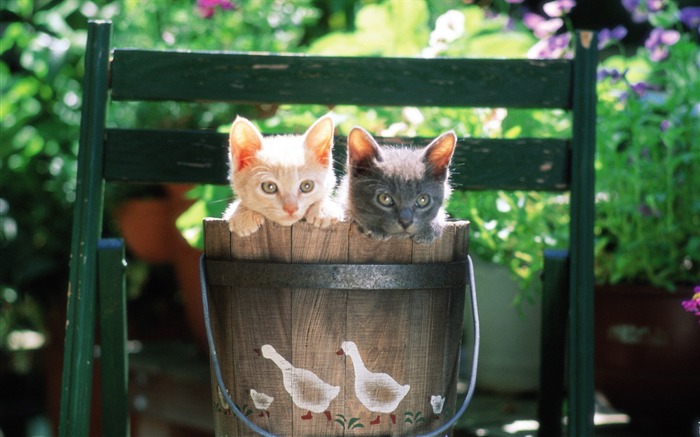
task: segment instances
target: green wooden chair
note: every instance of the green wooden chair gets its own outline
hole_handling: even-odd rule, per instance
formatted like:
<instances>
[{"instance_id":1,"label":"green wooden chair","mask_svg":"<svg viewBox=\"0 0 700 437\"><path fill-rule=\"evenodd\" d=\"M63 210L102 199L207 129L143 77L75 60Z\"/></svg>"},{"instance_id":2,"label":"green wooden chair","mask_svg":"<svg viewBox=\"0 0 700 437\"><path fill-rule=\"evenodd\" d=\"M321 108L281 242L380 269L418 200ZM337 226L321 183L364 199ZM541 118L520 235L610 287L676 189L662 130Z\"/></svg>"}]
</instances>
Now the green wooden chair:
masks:
<instances>
[{"instance_id":1,"label":"green wooden chair","mask_svg":"<svg viewBox=\"0 0 700 437\"><path fill-rule=\"evenodd\" d=\"M124 249L121 240L101 239L105 184L128 182L165 182L227 184L227 162L226 137L213 131L143 130L138 127L106 128L105 119L111 101L210 101L279 104L539 108L562 109L572 112L573 130L571 139L523 138L512 140L460 139L455 158L456 164L481 170L457 173L452 180L462 190L517 190L570 191L570 246L567 251L546 253L544 284L544 327L540 415L540 435L561 435L563 396L568 395L568 436L593 436L594 390L593 367L593 250L596 45L593 32L579 32L574 60L527 60L435 59L318 57L214 52L186 52L112 48L110 21L96 21L89 23L84 83L77 187L72 240L72 252L59 435L76 436L88 434L95 325L99 319L101 334L105 434L128 435L127 370L124 277Z\"/></svg>"}]
</instances>

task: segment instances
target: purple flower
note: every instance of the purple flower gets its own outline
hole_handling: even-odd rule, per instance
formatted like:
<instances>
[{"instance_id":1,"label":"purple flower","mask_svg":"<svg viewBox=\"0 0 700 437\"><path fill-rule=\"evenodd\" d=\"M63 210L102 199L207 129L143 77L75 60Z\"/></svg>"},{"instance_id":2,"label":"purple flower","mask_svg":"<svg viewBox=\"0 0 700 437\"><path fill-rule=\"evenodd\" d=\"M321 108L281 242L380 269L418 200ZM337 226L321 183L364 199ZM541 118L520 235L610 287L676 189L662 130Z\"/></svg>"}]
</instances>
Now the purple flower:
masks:
<instances>
[{"instance_id":1,"label":"purple flower","mask_svg":"<svg viewBox=\"0 0 700 437\"><path fill-rule=\"evenodd\" d=\"M676 43L680 40L680 32L673 30L665 30L661 28L654 28L647 39L644 44L647 49L650 53L650 59L655 62L660 61L668 57L668 48Z\"/></svg>"},{"instance_id":2,"label":"purple flower","mask_svg":"<svg viewBox=\"0 0 700 437\"><path fill-rule=\"evenodd\" d=\"M686 26L691 29L697 29L700 33L700 7L684 7L679 12L679 20Z\"/></svg>"},{"instance_id":3,"label":"purple flower","mask_svg":"<svg viewBox=\"0 0 700 437\"><path fill-rule=\"evenodd\" d=\"M624 8L629 12L633 12L634 10L639 8L641 1L639 0L622 0L621 2Z\"/></svg>"},{"instance_id":4,"label":"purple flower","mask_svg":"<svg viewBox=\"0 0 700 437\"><path fill-rule=\"evenodd\" d=\"M647 21L649 15L646 9L640 0L622 0L622 4L625 9L631 14L632 21L637 23L641 23Z\"/></svg>"},{"instance_id":5,"label":"purple flower","mask_svg":"<svg viewBox=\"0 0 700 437\"><path fill-rule=\"evenodd\" d=\"M666 132L671 126L671 124L669 120L668 119L664 119L660 124L660 129L662 132Z\"/></svg>"},{"instance_id":6,"label":"purple flower","mask_svg":"<svg viewBox=\"0 0 700 437\"><path fill-rule=\"evenodd\" d=\"M623 39L627 34L627 29L623 26L619 25L612 29L603 29L599 32L598 37L598 49L601 50L610 45Z\"/></svg>"},{"instance_id":7,"label":"purple flower","mask_svg":"<svg viewBox=\"0 0 700 437\"><path fill-rule=\"evenodd\" d=\"M535 36L540 39L549 37L562 27L564 23L562 19L558 18L553 18L548 20L541 16L533 13L525 13L523 16L523 22L528 28L532 30Z\"/></svg>"},{"instance_id":8,"label":"purple flower","mask_svg":"<svg viewBox=\"0 0 700 437\"><path fill-rule=\"evenodd\" d=\"M524 0L506 0L506 3L514 4L518 4L523 3Z\"/></svg>"},{"instance_id":9,"label":"purple flower","mask_svg":"<svg viewBox=\"0 0 700 437\"><path fill-rule=\"evenodd\" d=\"M230 0L197 0L197 9L200 15L204 18L211 18L215 14L217 6L224 10L231 10L235 9L234 3Z\"/></svg>"},{"instance_id":10,"label":"purple flower","mask_svg":"<svg viewBox=\"0 0 700 437\"><path fill-rule=\"evenodd\" d=\"M612 68L614 69L600 68L597 74L597 78L599 82L607 78L610 78L611 82L614 83L624 79L628 71L628 68L621 72L619 70Z\"/></svg>"},{"instance_id":11,"label":"purple flower","mask_svg":"<svg viewBox=\"0 0 700 437\"><path fill-rule=\"evenodd\" d=\"M576 5L576 0L554 0L543 5L543 9L546 14L550 17L560 17L570 12Z\"/></svg>"},{"instance_id":12,"label":"purple flower","mask_svg":"<svg viewBox=\"0 0 700 437\"><path fill-rule=\"evenodd\" d=\"M648 84L647 83L642 81L635 84L631 84L630 86L635 93L641 97L643 97L647 92L650 88Z\"/></svg>"},{"instance_id":13,"label":"purple flower","mask_svg":"<svg viewBox=\"0 0 700 437\"><path fill-rule=\"evenodd\" d=\"M549 37L541 40L529 49L527 56L531 59L540 59L563 58L571 55L570 51L567 50L569 46L571 36L569 32Z\"/></svg>"},{"instance_id":14,"label":"purple flower","mask_svg":"<svg viewBox=\"0 0 700 437\"><path fill-rule=\"evenodd\" d=\"M695 295L689 300L682 301L681 303L685 311L689 312L698 317L700 317L700 286L696 286L694 289ZM700 323L700 319L698 322Z\"/></svg>"},{"instance_id":15,"label":"purple flower","mask_svg":"<svg viewBox=\"0 0 700 437\"><path fill-rule=\"evenodd\" d=\"M646 6L648 11L652 13L658 12L662 10L664 6L665 0L647 0Z\"/></svg>"}]
</instances>

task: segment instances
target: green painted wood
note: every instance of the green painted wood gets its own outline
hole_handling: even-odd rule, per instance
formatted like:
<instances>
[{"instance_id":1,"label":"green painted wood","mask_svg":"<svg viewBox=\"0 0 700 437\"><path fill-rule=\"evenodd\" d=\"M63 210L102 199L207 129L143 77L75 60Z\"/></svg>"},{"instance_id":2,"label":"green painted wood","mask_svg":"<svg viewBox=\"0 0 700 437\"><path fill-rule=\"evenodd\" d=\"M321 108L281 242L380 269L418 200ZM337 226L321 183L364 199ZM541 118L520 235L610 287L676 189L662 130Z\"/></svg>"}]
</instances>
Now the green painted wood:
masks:
<instances>
[{"instance_id":1,"label":"green painted wood","mask_svg":"<svg viewBox=\"0 0 700 437\"><path fill-rule=\"evenodd\" d=\"M60 426L60 436L86 435L89 423L95 295L97 276L97 244L102 222L104 177L111 182L192 182L227 184L228 167L225 135L209 132L152 131L104 129L108 85L112 87L112 100L221 101L251 103L295 103L479 107L572 108L574 129L572 140L546 139L492 140L462 139L454 155L453 184L461 189L512 189L557 191L571 189L571 241L569 347L569 436L593 435L593 255L593 159L595 136L595 40L586 48L579 43L575 60L500 60L308 57L291 55L279 55L129 50L115 50L110 72L111 83L107 84L111 22L91 22L89 26L72 250L71 287L69 295ZM117 340L103 347L104 354L124 353ZM344 139L338 138L336 160L344 161ZM99 273L100 280L108 275L107 271Z\"/></svg>"},{"instance_id":2,"label":"green painted wood","mask_svg":"<svg viewBox=\"0 0 700 437\"><path fill-rule=\"evenodd\" d=\"M374 57L316 57L296 55L166 51L120 49L113 52L112 99L117 100L225 101L252 103L342 104L388 106L518 107L525 108L571 108L571 60L536 60L384 58Z\"/></svg>"},{"instance_id":3,"label":"green painted wood","mask_svg":"<svg viewBox=\"0 0 700 437\"><path fill-rule=\"evenodd\" d=\"M129 434L127 329L126 308L125 267L126 269L124 241L120 239L101 239L98 245L98 277L100 325L100 342L102 350L102 408L103 432L106 437L121 437Z\"/></svg>"},{"instance_id":4,"label":"green painted wood","mask_svg":"<svg viewBox=\"0 0 700 437\"><path fill-rule=\"evenodd\" d=\"M78 174L73 222L70 273L70 288L68 294L67 317L60 413L59 435L64 437L88 435L89 427L92 380L96 293L96 248L102 225L102 211L104 184L102 173L103 152L102 145L104 134L111 34L111 22L91 22L88 27L88 43L86 49L85 72L83 87L83 106L81 115L80 146L78 156Z\"/></svg>"},{"instance_id":5,"label":"green painted wood","mask_svg":"<svg viewBox=\"0 0 700 437\"><path fill-rule=\"evenodd\" d=\"M596 115L596 84L597 44L594 32L581 32L577 33L577 44L574 68L573 111L572 173L570 237L571 255L569 326L569 389L568 396L569 416L568 435L574 437L588 437L594 434L594 326L594 257L593 253L595 209L594 170Z\"/></svg>"},{"instance_id":6,"label":"green painted wood","mask_svg":"<svg viewBox=\"0 0 700 437\"><path fill-rule=\"evenodd\" d=\"M542 299L542 320L539 399L538 404L538 418L539 424L538 437L561 437L563 433L562 421L565 380L566 332L569 279L569 255L567 250L545 250L544 257Z\"/></svg>"},{"instance_id":7,"label":"green painted wood","mask_svg":"<svg viewBox=\"0 0 700 437\"><path fill-rule=\"evenodd\" d=\"M108 129L106 133L105 176L108 181L135 182L170 182L228 184L228 174L227 135L211 131L181 131ZM513 140L464 138L459 140L453 160L451 181L455 188L477 190L499 189L561 191L569 188L569 176L570 154L568 141L560 139L519 139ZM346 152L346 141L344 137L336 137L334 151L334 159L338 165L337 172L341 174ZM377 138L381 143L426 145L430 139L390 138Z\"/></svg>"}]
</instances>

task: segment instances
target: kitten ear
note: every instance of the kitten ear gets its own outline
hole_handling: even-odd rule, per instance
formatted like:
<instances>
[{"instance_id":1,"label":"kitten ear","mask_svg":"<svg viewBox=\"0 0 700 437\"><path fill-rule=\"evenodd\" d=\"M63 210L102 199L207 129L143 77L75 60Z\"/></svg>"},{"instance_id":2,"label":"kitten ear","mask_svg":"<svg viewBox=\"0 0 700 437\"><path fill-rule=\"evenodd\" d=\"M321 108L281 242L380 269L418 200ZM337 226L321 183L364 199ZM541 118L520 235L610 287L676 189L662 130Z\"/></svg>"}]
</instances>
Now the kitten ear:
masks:
<instances>
[{"instance_id":1,"label":"kitten ear","mask_svg":"<svg viewBox=\"0 0 700 437\"><path fill-rule=\"evenodd\" d=\"M329 164L334 135L334 125L331 117L327 115L318 119L307 131L304 136L304 144L312 151L318 162L325 166Z\"/></svg>"},{"instance_id":2,"label":"kitten ear","mask_svg":"<svg viewBox=\"0 0 700 437\"><path fill-rule=\"evenodd\" d=\"M375 158L381 161L381 157L379 151L379 147L376 141L367 131L360 127L354 127L350 132L347 138L348 154L349 162L355 164L364 162L371 158Z\"/></svg>"},{"instance_id":3,"label":"kitten ear","mask_svg":"<svg viewBox=\"0 0 700 437\"><path fill-rule=\"evenodd\" d=\"M451 130L441 135L431 142L426 148L425 157L424 159L428 162L436 177L442 177L447 169L451 160L457 141L457 135Z\"/></svg>"},{"instance_id":4,"label":"kitten ear","mask_svg":"<svg viewBox=\"0 0 700 437\"><path fill-rule=\"evenodd\" d=\"M239 171L243 169L250 164L252 158L262 146L263 138L260 132L250 121L238 115L232 124L230 131L229 140L230 151L234 170Z\"/></svg>"}]
</instances>

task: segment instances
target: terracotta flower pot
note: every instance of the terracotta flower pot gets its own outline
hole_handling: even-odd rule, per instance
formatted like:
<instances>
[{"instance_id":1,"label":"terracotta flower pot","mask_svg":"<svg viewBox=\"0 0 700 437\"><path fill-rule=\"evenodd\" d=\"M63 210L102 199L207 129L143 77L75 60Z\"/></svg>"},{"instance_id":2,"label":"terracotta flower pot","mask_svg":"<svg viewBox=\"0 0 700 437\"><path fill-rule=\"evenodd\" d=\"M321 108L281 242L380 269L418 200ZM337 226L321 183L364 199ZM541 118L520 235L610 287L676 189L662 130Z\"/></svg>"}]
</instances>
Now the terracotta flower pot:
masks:
<instances>
[{"instance_id":1,"label":"terracotta flower pot","mask_svg":"<svg viewBox=\"0 0 700 437\"><path fill-rule=\"evenodd\" d=\"M129 250L138 258L151 263L165 263L171 261L173 250L172 246L173 226L171 210L168 200L163 198L138 199L128 200L116 210L115 216L121 233Z\"/></svg>"},{"instance_id":2,"label":"terracotta flower pot","mask_svg":"<svg viewBox=\"0 0 700 437\"><path fill-rule=\"evenodd\" d=\"M166 196L162 198L135 199L125 202L115 213L120 230L131 253L138 258L151 263L171 263L174 269L187 321L194 339L203 351L207 350L207 345L203 319L199 279L199 258L202 252L189 246L177 228L176 220L195 201L184 196L193 186L182 184L169 184L164 186Z\"/></svg>"},{"instance_id":3,"label":"terracotta flower pot","mask_svg":"<svg viewBox=\"0 0 700 437\"><path fill-rule=\"evenodd\" d=\"M692 297L692 286L680 287L674 292L643 285L628 286L602 286L596 288L596 320L595 341L596 381L597 387L609 400L614 407L630 415L633 423L645 428L676 429L683 435L697 431L697 422L700 418L700 327L696 317L684 310L681 302Z\"/></svg>"}]
</instances>

